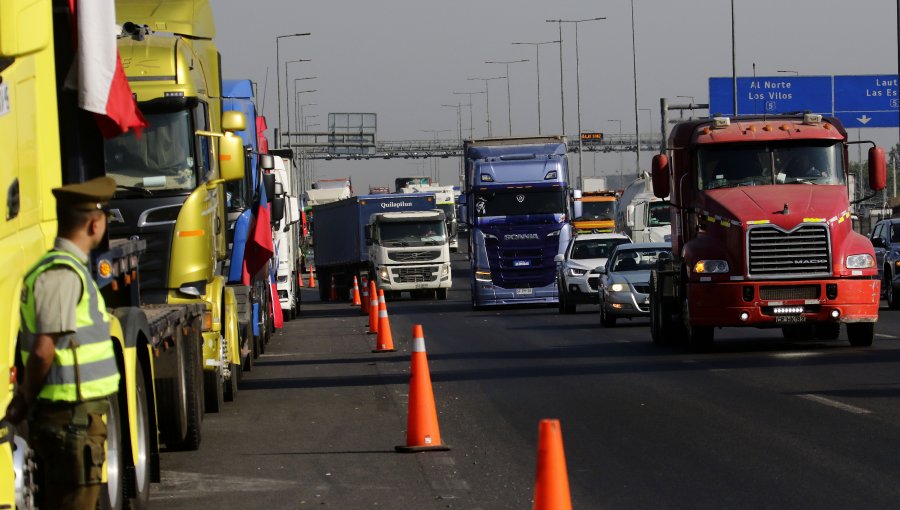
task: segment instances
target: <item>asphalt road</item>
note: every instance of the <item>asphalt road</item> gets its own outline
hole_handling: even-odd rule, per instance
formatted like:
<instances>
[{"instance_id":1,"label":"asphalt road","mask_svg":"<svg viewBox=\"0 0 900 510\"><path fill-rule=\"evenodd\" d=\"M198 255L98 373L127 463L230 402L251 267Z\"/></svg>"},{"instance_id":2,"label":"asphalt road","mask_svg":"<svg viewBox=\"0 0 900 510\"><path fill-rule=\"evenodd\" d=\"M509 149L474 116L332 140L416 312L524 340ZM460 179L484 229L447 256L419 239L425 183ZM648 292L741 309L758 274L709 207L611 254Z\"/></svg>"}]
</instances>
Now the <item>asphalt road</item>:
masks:
<instances>
[{"instance_id":1,"label":"asphalt road","mask_svg":"<svg viewBox=\"0 0 900 510\"><path fill-rule=\"evenodd\" d=\"M896 508L900 503L900 312L882 311L873 348L851 348L845 336L830 342L786 342L778 332L749 329L718 330L714 352L695 354L679 348L652 345L646 321L620 321L618 328L602 329L595 307L581 305L576 316L560 315L555 307L532 307L473 312L469 305L465 261L455 263L454 286L448 301L397 301L388 304L396 353L372 354L373 337L365 335L367 321L345 303L320 303L311 290L304 291L303 317L287 324L244 380L236 401L205 420L200 451L162 454L163 483L153 487L152 506L171 508L452 508L469 509L530 508L534 482L538 421L550 417L561 421L574 508ZM423 324L443 441L451 451L398 455L393 448L405 440L411 325Z\"/></svg>"}]
</instances>

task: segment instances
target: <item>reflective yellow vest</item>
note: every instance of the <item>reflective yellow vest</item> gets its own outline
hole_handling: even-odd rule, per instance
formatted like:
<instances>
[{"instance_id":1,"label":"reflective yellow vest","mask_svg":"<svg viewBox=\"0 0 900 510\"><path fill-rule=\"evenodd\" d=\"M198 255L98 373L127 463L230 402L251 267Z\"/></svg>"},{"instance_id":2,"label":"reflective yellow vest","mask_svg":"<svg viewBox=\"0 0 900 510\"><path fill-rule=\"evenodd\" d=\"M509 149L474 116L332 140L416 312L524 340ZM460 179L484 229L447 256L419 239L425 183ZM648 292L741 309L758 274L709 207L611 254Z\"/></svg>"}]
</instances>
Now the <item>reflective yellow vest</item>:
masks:
<instances>
[{"instance_id":1,"label":"reflective yellow vest","mask_svg":"<svg viewBox=\"0 0 900 510\"><path fill-rule=\"evenodd\" d=\"M21 357L26 364L36 338L36 326L34 294L34 285L37 279L44 271L61 266L72 268L80 277L82 284L82 294L76 309L76 331L62 336L57 342L54 360L38 398L54 401L76 402L104 397L118 391L119 375L110 333L110 321L103 298L85 265L70 253L62 251L50 251L26 274L24 285L25 289L20 307L22 340Z\"/></svg>"}]
</instances>

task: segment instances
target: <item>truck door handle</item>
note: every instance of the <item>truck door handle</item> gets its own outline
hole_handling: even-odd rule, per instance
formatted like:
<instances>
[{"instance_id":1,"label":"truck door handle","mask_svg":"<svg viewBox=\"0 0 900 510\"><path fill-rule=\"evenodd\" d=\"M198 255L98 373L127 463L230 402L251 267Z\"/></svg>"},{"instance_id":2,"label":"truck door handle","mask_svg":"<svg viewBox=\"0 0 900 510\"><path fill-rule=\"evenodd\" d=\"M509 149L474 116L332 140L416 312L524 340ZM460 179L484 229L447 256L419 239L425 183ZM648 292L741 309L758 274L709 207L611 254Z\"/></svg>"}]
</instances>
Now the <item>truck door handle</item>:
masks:
<instances>
[{"instance_id":1,"label":"truck door handle","mask_svg":"<svg viewBox=\"0 0 900 510\"><path fill-rule=\"evenodd\" d=\"M20 204L19 181L17 177L7 190L7 213L6 217L7 221L14 219L18 216L20 209Z\"/></svg>"}]
</instances>

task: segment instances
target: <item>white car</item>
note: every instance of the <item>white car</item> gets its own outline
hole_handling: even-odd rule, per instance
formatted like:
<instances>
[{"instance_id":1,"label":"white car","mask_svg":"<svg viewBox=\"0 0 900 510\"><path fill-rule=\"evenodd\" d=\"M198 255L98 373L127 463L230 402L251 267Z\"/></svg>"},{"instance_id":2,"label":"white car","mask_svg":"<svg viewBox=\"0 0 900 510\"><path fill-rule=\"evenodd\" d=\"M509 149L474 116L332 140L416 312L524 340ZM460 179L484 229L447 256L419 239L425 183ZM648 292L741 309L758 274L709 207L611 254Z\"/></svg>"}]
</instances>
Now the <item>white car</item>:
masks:
<instances>
[{"instance_id":1,"label":"white car","mask_svg":"<svg viewBox=\"0 0 900 510\"><path fill-rule=\"evenodd\" d=\"M575 313L577 304L598 303L598 286L599 276L595 269L606 264L607 258L616 246L632 242L627 235L612 233L601 233L599 234L582 234L575 237L569 243L564 254L558 254L555 259L557 263L557 275L560 313L570 314Z\"/></svg>"}]
</instances>

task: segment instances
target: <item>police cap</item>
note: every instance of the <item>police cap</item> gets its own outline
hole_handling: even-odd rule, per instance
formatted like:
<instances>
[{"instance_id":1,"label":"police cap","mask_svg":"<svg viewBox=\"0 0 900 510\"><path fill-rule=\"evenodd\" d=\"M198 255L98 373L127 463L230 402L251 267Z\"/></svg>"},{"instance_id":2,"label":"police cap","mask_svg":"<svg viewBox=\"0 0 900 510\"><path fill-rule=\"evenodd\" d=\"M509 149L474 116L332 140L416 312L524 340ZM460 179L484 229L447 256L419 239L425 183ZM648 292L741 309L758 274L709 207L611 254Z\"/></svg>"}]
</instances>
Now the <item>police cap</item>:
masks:
<instances>
[{"instance_id":1,"label":"police cap","mask_svg":"<svg viewBox=\"0 0 900 510\"><path fill-rule=\"evenodd\" d=\"M52 189L53 193L57 200L58 205L84 211L103 210L114 194L116 189L116 181L109 177L99 177L80 183L71 184Z\"/></svg>"}]
</instances>

